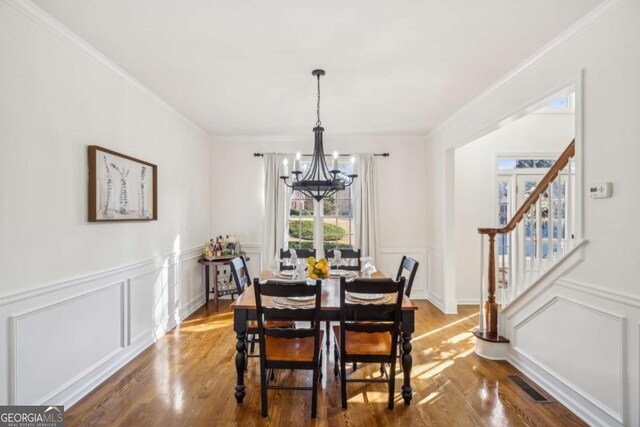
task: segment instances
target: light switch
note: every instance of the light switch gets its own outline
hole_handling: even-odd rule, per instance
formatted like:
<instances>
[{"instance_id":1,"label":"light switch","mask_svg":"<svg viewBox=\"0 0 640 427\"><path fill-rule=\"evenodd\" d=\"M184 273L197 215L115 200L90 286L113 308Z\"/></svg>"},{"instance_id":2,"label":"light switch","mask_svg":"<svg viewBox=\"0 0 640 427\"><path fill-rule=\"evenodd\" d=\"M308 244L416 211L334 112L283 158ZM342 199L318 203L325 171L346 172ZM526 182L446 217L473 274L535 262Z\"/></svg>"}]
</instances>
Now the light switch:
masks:
<instances>
[{"instance_id":1,"label":"light switch","mask_svg":"<svg viewBox=\"0 0 640 427\"><path fill-rule=\"evenodd\" d=\"M612 184L609 182L605 182L601 183L595 183L590 186L589 190L589 194L590 198L594 199L603 198L608 198L612 196Z\"/></svg>"}]
</instances>

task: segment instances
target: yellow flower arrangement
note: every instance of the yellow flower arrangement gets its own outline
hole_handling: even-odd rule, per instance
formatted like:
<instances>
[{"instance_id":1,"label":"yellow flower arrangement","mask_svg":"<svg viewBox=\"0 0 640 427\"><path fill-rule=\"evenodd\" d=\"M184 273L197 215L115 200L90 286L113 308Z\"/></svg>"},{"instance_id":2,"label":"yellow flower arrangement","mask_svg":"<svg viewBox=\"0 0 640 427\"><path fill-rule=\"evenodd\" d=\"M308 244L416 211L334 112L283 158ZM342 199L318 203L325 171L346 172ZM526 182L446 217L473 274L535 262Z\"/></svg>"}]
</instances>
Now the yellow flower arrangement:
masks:
<instances>
[{"instance_id":1,"label":"yellow flower arrangement","mask_svg":"<svg viewBox=\"0 0 640 427\"><path fill-rule=\"evenodd\" d=\"M315 257L311 257L307 259L308 263L308 276L312 279L319 279L317 278L323 279L328 278L330 273L330 267L326 259L322 258L316 262Z\"/></svg>"}]
</instances>

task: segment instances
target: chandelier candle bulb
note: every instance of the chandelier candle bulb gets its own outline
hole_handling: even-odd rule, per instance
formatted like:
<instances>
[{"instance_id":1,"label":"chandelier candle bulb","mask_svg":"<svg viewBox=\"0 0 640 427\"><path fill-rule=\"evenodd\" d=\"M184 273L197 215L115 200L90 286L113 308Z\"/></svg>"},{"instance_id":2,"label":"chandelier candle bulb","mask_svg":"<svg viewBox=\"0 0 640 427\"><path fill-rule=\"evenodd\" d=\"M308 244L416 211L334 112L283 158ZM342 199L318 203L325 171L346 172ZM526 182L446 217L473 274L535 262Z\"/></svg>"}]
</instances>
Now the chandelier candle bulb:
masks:
<instances>
[{"instance_id":1,"label":"chandelier candle bulb","mask_svg":"<svg viewBox=\"0 0 640 427\"><path fill-rule=\"evenodd\" d=\"M337 151L334 151L333 156L332 167L332 171L337 171L339 170L338 163L338 158L339 156Z\"/></svg>"},{"instance_id":2,"label":"chandelier candle bulb","mask_svg":"<svg viewBox=\"0 0 640 427\"><path fill-rule=\"evenodd\" d=\"M282 175L284 176L288 176L289 175L288 166L288 159L285 158L283 161L283 171Z\"/></svg>"},{"instance_id":3,"label":"chandelier candle bulb","mask_svg":"<svg viewBox=\"0 0 640 427\"><path fill-rule=\"evenodd\" d=\"M299 172L301 171L300 162L301 156L300 152L297 152L295 157L293 167L293 171L295 172Z\"/></svg>"}]
</instances>

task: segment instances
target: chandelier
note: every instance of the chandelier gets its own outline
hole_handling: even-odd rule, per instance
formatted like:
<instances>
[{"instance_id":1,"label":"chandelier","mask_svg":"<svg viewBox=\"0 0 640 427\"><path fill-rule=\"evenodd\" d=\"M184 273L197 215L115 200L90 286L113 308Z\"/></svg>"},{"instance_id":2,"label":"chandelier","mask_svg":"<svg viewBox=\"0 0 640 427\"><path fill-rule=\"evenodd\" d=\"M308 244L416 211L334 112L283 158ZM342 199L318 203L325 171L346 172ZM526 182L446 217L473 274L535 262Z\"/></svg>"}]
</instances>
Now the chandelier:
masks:
<instances>
[{"instance_id":1,"label":"chandelier","mask_svg":"<svg viewBox=\"0 0 640 427\"><path fill-rule=\"evenodd\" d=\"M284 161L284 175L280 177L286 186L301 193L307 197L320 201L333 195L337 192L343 190L353 184L356 174L351 174L344 176L339 169L338 162L338 153L334 152L333 157L332 166L329 170L325 157L323 145L323 133L324 129L321 125L320 116L320 77L326 73L323 69L313 70L312 75L317 76L317 118L316 127L313 128L314 136L314 149L312 159L308 168L303 172L301 165L301 154L297 153L293 163L293 169L290 177L288 171L288 163L286 159Z\"/></svg>"}]
</instances>

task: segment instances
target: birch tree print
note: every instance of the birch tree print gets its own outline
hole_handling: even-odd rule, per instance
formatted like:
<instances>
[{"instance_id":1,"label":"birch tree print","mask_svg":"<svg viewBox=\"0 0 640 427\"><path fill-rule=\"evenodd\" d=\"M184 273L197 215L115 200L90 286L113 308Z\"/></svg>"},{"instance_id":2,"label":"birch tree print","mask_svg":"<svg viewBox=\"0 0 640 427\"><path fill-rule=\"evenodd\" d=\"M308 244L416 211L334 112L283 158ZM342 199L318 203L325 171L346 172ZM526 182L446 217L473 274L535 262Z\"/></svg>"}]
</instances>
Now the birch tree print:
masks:
<instances>
[{"instance_id":1,"label":"birch tree print","mask_svg":"<svg viewBox=\"0 0 640 427\"><path fill-rule=\"evenodd\" d=\"M129 213L129 204L127 188L127 179L130 169L125 167L120 168L112 162L111 167L117 171L120 175L120 198L119 196L120 207L118 210L119 213L125 215Z\"/></svg>"},{"instance_id":2,"label":"birch tree print","mask_svg":"<svg viewBox=\"0 0 640 427\"><path fill-rule=\"evenodd\" d=\"M145 177L146 175L146 167L142 165L141 169L140 182L140 217L144 217L148 216L146 201Z\"/></svg>"},{"instance_id":3,"label":"birch tree print","mask_svg":"<svg viewBox=\"0 0 640 427\"><path fill-rule=\"evenodd\" d=\"M111 201L113 190L113 184L112 175L105 155L103 159L106 171L106 189L105 194L106 192L103 210L103 215L106 217L111 217L112 215L109 208L110 208Z\"/></svg>"}]
</instances>

